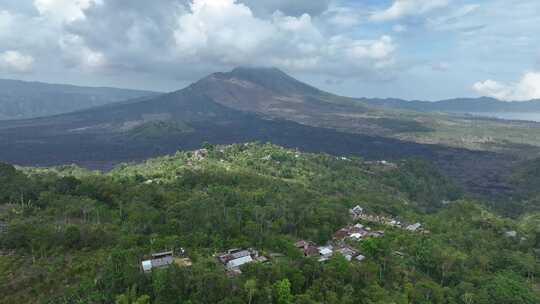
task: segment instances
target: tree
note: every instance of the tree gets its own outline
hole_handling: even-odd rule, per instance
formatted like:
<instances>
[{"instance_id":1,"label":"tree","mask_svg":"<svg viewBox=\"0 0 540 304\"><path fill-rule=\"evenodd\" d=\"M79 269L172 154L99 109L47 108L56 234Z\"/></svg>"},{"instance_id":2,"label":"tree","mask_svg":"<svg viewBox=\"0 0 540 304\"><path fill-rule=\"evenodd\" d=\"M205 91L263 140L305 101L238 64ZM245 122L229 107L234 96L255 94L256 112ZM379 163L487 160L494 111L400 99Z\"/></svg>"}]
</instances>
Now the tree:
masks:
<instances>
[{"instance_id":1,"label":"tree","mask_svg":"<svg viewBox=\"0 0 540 304\"><path fill-rule=\"evenodd\" d=\"M79 247L81 240L81 234L79 228L76 226L70 226L66 229L65 236L65 243L68 248L75 248Z\"/></svg>"},{"instance_id":2,"label":"tree","mask_svg":"<svg viewBox=\"0 0 540 304\"><path fill-rule=\"evenodd\" d=\"M244 285L244 288L245 290L248 295L248 304L251 304L253 297L253 296L256 291L257 287L257 283L256 279L248 279Z\"/></svg>"},{"instance_id":3,"label":"tree","mask_svg":"<svg viewBox=\"0 0 540 304\"><path fill-rule=\"evenodd\" d=\"M136 285L135 285L130 288L123 294L120 295L116 297L116 299L115 303L118 304L150 304L150 297L147 295L137 296L137 289Z\"/></svg>"},{"instance_id":4,"label":"tree","mask_svg":"<svg viewBox=\"0 0 540 304\"><path fill-rule=\"evenodd\" d=\"M285 278L285 279L278 281L274 284L274 291L275 295L274 299L276 304L292 304L294 299L294 298L291 292L291 285L289 280Z\"/></svg>"},{"instance_id":5,"label":"tree","mask_svg":"<svg viewBox=\"0 0 540 304\"><path fill-rule=\"evenodd\" d=\"M540 299L530 288L527 283L518 275L512 272L504 272L496 275L485 285L483 289L487 297L488 303L509 304L528 304L539 303Z\"/></svg>"}]
</instances>

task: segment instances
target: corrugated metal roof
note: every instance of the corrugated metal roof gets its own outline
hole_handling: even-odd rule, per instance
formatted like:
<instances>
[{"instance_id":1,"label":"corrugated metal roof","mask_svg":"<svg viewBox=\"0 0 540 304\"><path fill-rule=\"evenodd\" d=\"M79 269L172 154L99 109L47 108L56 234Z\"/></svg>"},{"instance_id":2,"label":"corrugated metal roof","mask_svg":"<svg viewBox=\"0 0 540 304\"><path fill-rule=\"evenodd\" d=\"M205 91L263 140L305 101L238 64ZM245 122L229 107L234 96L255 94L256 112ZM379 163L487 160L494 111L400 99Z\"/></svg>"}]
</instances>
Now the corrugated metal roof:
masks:
<instances>
[{"instance_id":1,"label":"corrugated metal roof","mask_svg":"<svg viewBox=\"0 0 540 304\"><path fill-rule=\"evenodd\" d=\"M329 255L333 253L332 249L325 247L320 247L319 249L319 253L324 256L327 255Z\"/></svg>"},{"instance_id":2,"label":"corrugated metal roof","mask_svg":"<svg viewBox=\"0 0 540 304\"><path fill-rule=\"evenodd\" d=\"M156 259L152 259L152 266L155 267L160 267L172 264L173 262L173 257L171 256L164 256L166 257Z\"/></svg>"},{"instance_id":3,"label":"corrugated metal roof","mask_svg":"<svg viewBox=\"0 0 540 304\"><path fill-rule=\"evenodd\" d=\"M249 251L245 250L237 252L231 254L231 257L234 259L251 255Z\"/></svg>"},{"instance_id":4,"label":"corrugated metal roof","mask_svg":"<svg viewBox=\"0 0 540 304\"><path fill-rule=\"evenodd\" d=\"M358 255L355 259L358 261L363 261L365 258L366 257L362 255Z\"/></svg>"},{"instance_id":5,"label":"corrugated metal roof","mask_svg":"<svg viewBox=\"0 0 540 304\"><path fill-rule=\"evenodd\" d=\"M227 268L233 268L238 267L247 263L253 262L253 260L250 255L242 257L229 261L227 264Z\"/></svg>"},{"instance_id":6,"label":"corrugated metal roof","mask_svg":"<svg viewBox=\"0 0 540 304\"><path fill-rule=\"evenodd\" d=\"M156 253L152 254L153 259L154 258L157 258L165 256L171 256L173 255L173 251L165 251L167 252Z\"/></svg>"},{"instance_id":7,"label":"corrugated metal roof","mask_svg":"<svg viewBox=\"0 0 540 304\"><path fill-rule=\"evenodd\" d=\"M151 271L152 267L152 261L150 260L144 260L146 261L142 261L142 267L144 272L148 272Z\"/></svg>"}]
</instances>

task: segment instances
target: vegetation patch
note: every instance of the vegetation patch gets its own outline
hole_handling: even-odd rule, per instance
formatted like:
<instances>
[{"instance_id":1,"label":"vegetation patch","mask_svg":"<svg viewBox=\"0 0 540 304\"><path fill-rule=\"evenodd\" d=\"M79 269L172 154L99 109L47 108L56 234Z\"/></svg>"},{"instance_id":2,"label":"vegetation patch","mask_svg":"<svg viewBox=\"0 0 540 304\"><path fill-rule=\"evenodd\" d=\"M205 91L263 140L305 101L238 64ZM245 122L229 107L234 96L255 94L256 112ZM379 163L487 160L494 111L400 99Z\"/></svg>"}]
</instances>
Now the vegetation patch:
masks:
<instances>
[{"instance_id":1,"label":"vegetation patch","mask_svg":"<svg viewBox=\"0 0 540 304\"><path fill-rule=\"evenodd\" d=\"M407 161L394 165L387 162L369 162L356 158L304 153L267 144L243 144L227 146L215 146L207 144L203 150L181 152L135 165L123 165L106 174L69 168L47 169L26 168L22 171L8 165L0 166L0 211L0 303L337 303L517 303L534 304L540 300L538 291L534 287L540 274L537 252L540 231L533 229L535 217L517 221L495 214L483 206L456 195L457 190L425 162ZM340 229L357 223L349 210L359 204L367 213L408 223L422 223L424 234L389 225L368 224L378 236L350 244L350 250L364 257L351 264L344 254L337 253L323 261L304 256L295 244L300 238L319 244L327 244ZM215 254L233 248L253 248L271 261L263 263L247 263L240 266L241 274L231 277ZM149 254L179 249L190 262L180 265L172 263L145 273L141 268L141 263Z\"/></svg>"},{"instance_id":2,"label":"vegetation patch","mask_svg":"<svg viewBox=\"0 0 540 304\"><path fill-rule=\"evenodd\" d=\"M127 136L131 139L136 140L147 140L158 139L166 137L171 137L180 135L194 131L188 125L182 122L178 121L151 121L153 122L148 122L136 127L135 127L127 132Z\"/></svg>"}]
</instances>

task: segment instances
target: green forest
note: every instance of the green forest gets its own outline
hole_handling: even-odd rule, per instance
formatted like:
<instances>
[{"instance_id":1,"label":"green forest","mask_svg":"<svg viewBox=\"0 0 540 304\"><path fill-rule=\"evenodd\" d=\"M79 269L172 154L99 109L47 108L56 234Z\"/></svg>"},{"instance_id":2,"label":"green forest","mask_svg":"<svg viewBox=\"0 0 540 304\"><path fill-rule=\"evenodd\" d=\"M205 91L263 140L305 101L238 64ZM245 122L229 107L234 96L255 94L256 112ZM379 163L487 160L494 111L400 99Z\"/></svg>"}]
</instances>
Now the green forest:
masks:
<instances>
[{"instance_id":1,"label":"green forest","mask_svg":"<svg viewBox=\"0 0 540 304\"><path fill-rule=\"evenodd\" d=\"M225 146L206 145L204 150L182 152L136 164L125 164L105 173L68 166L52 168L29 168L0 164L0 303L190 303L256 303L423 304L540 304L540 214L532 211L510 217L483 200L471 197L429 163L420 159L407 159L391 165L369 162L356 158L304 153L269 144L251 143ZM408 223L421 223L430 233L416 233L402 229L373 225L374 229L384 230L384 236L349 243L366 257L362 262L350 262L338 253L325 263L303 255L293 244L302 239L325 245L341 227L358 223L350 217L349 209L359 204L369 213L395 218ZM254 248L272 258L266 263L250 263L242 266L240 275L230 276L214 255L232 248ZM171 250L179 252L181 247L193 264L189 266L172 265L144 273L139 264L149 254ZM515 176L515 181L530 180L529 196L520 199L538 200L538 192L527 175L538 176L538 166L525 168Z\"/></svg>"}]
</instances>

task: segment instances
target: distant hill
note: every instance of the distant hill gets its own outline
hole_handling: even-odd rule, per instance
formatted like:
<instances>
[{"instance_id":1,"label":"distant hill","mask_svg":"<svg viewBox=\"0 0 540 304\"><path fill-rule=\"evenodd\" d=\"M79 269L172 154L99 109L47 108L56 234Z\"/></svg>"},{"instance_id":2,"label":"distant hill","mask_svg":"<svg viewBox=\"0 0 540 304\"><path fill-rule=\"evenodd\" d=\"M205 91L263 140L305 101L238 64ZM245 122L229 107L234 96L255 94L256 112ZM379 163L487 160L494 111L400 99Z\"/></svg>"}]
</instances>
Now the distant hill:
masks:
<instances>
[{"instance_id":1,"label":"distant hill","mask_svg":"<svg viewBox=\"0 0 540 304\"><path fill-rule=\"evenodd\" d=\"M0 161L26 165L50 165L74 163L93 168L108 168L120 162L142 160L150 157L172 153L178 150L198 148L204 143L225 144L257 141L268 142L312 152L324 152L336 155L355 155L375 160L390 160L411 157L424 157L436 163L445 173L458 179L475 192L508 191L498 177L500 172L505 172L512 162L512 158L502 155L399 140L390 136L402 132L430 132L429 128L409 116L376 110L354 99L332 95L300 82L276 69L239 68L227 73L215 73L182 90L127 103L116 103L56 116L22 120L0 122Z\"/></svg>"},{"instance_id":2,"label":"distant hill","mask_svg":"<svg viewBox=\"0 0 540 304\"><path fill-rule=\"evenodd\" d=\"M361 101L371 106L425 112L467 113L498 112L540 112L540 100L534 100L523 102L507 102L485 97L479 98L466 98L452 99L434 102L422 101L409 101L398 99L361 99Z\"/></svg>"},{"instance_id":3,"label":"distant hill","mask_svg":"<svg viewBox=\"0 0 540 304\"><path fill-rule=\"evenodd\" d=\"M153 92L102 87L86 87L67 85L51 84L36 82L29 82L13 80L0 79L0 119L14 119L29 118L53 115L70 112L116 102L148 96L154 96L158 93Z\"/></svg>"}]
</instances>

